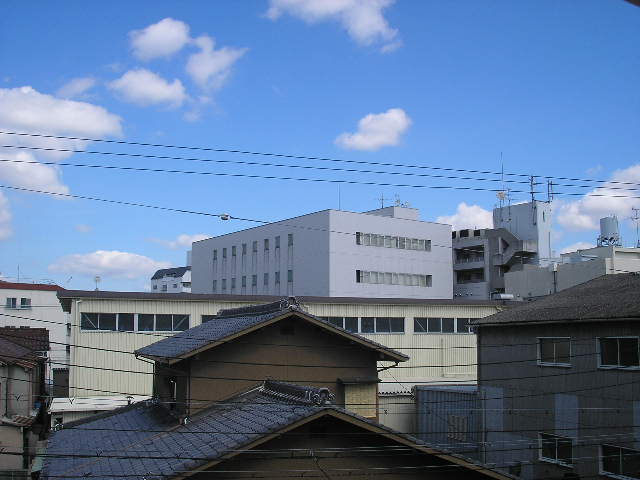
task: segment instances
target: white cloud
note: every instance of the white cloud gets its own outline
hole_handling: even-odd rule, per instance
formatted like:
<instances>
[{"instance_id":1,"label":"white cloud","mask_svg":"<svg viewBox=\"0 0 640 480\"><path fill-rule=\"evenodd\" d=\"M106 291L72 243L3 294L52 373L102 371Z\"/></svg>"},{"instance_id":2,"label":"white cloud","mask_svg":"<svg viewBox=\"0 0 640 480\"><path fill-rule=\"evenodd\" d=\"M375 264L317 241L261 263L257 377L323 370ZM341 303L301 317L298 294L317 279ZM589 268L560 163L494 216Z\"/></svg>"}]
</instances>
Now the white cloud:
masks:
<instances>
[{"instance_id":1,"label":"white cloud","mask_svg":"<svg viewBox=\"0 0 640 480\"><path fill-rule=\"evenodd\" d=\"M288 14L309 23L331 20L339 22L352 38L360 45L382 44L382 52L388 52L396 49L401 45L397 38L398 31L390 27L383 14L384 9L394 4L396 0L270 0L269 9L265 15L272 20L276 20L284 14Z\"/></svg>"},{"instance_id":2,"label":"white cloud","mask_svg":"<svg viewBox=\"0 0 640 480\"><path fill-rule=\"evenodd\" d=\"M164 104L170 107L178 107L188 98L183 85L179 79L175 79L170 83L157 74L145 69L128 70L122 77L108 84L109 88L117 92L125 101L142 106Z\"/></svg>"},{"instance_id":3,"label":"white cloud","mask_svg":"<svg viewBox=\"0 0 640 480\"><path fill-rule=\"evenodd\" d=\"M624 169L618 170L613 173L610 181L591 191L578 200L568 202L564 201L559 203L557 218L558 223L569 230L579 231L584 230L599 230L599 218L614 214L621 218L628 217L631 213L631 207L638 205L638 198L630 198L638 196L636 191L621 190L616 188L633 188L633 185L616 184L612 182L631 182L635 184L640 184L640 163Z\"/></svg>"},{"instance_id":4,"label":"white cloud","mask_svg":"<svg viewBox=\"0 0 640 480\"><path fill-rule=\"evenodd\" d=\"M168 57L182 49L190 41L189 30L189 26L183 22L170 18L166 18L141 30L136 30L129 33L134 56L142 60L149 60L159 57Z\"/></svg>"},{"instance_id":5,"label":"white cloud","mask_svg":"<svg viewBox=\"0 0 640 480\"><path fill-rule=\"evenodd\" d=\"M0 193L0 241L9 238L13 233L11 221L12 219L12 215L10 210L9 203L7 198L1 190Z\"/></svg>"},{"instance_id":6,"label":"white cloud","mask_svg":"<svg viewBox=\"0 0 640 480\"><path fill-rule=\"evenodd\" d=\"M57 96L63 98L67 99L77 97L82 95L96 84L96 80L91 77L79 77L71 80L62 86L56 93Z\"/></svg>"},{"instance_id":7,"label":"white cloud","mask_svg":"<svg viewBox=\"0 0 640 480\"><path fill-rule=\"evenodd\" d=\"M397 108L392 108L383 113L375 114L369 114L363 118L358 123L358 131L354 133L343 133L336 138L335 143L340 146L347 149L375 151L385 146L394 146L399 144L401 135L408 129L411 124L411 120L404 110Z\"/></svg>"},{"instance_id":8,"label":"white cloud","mask_svg":"<svg viewBox=\"0 0 640 480\"><path fill-rule=\"evenodd\" d=\"M566 254L564 253L574 252L578 250L593 248L595 245L592 243L580 241L565 247L560 250L560 254Z\"/></svg>"},{"instance_id":9,"label":"white cloud","mask_svg":"<svg viewBox=\"0 0 640 480\"><path fill-rule=\"evenodd\" d=\"M120 117L109 112L104 108L85 102L57 98L51 95L41 93L30 87L26 86L12 89L0 89L0 130L14 132L103 138L109 136L118 136L122 134ZM16 186L64 193L68 192L68 188L63 184L58 167L35 163L22 163L0 162L0 181ZM2 144L16 146L75 150L84 148L89 142L82 141L0 134ZM59 161L72 155L72 152L62 152L8 148L0 148L0 158L23 162L35 162L43 160Z\"/></svg>"},{"instance_id":10,"label":"white cloud","mask_svg":"<svg viewBox=\"0 0 640 480\"><path fill-rule=\"evenodd\" d=\"M92 227L90 225L84 224L77 224L79 225L75 225L74 229L79 232L82 233L88 233L92 231Z\"/></svg>"},{"instance_id":11,"label":"white cloud","mask_svg":"<svg viewBox=\"0 0 640 480\"><path fill-rule=\"evenodd\" d=\"M204 89L220 88L231 73L231 69L234 63L246 53L247 49L243 48L224 47L215 50L215 40L207 35L202 35L193 41L200 49L200 51L189 56L186 67L186 71L197 85Z\"/></svg>"},{"instance_id":12,"label":"white cloud","mask_svg":"<svg viewBox=\"0 0 640 480\"><path fill-rule=\"evenodd\" d=\"M85 254L73 254L62 257L48 267L51 272L57 272L86 275L99 275L105 277L123 278L132 279L150 275L159 269L171 267L169 262L157 261L142 255L127 252L98 250L94 252Z\"/></svg>"},{"instance_id":13,"label":"white cloud","mask_svg":"<svg viewBox=\"0 0 640 480\"><path fill-rule=\"evenodd\" d=\"M454 230L469 228L479 229L482 228L493 228L493 221L492 212L488 211L477 205L468 205L464 202L461 202L458 206L455 214L448 216L439 216L436 220L437 223L451 224Z\"/></svg>"},{"instance_id":14,"label":"white cloud","mask_svg":"<svg viewBox=\"0 0 640 480\"><path fill-rule=\"evenodd\" d=\"M193 242L199 241L204 239L211 238L211 235L199 233L191 235L187 234L181 234L177 236L175 240L166 240L154 238L149 239L154 242L165 246L172 249L176 249L185 248L190 249Z\"/></svg>"}]
</instances>

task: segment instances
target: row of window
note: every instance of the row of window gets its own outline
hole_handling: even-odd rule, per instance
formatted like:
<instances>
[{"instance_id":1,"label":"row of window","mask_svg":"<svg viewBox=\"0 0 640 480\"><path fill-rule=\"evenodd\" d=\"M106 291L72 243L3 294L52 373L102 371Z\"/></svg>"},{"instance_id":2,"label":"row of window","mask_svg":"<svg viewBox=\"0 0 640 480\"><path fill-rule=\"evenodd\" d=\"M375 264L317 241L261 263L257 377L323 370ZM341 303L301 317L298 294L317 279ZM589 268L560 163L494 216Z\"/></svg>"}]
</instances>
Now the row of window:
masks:
<instances>
[{"instance_id":1,"label":"row of window","mask_svg":"<svg viewBox=\"0 0 640 480\"><path fill-rule=\"evenodd\" d=\"M229 287L233 292L237 287L237 279L233 277L229 279L222 279L220 283L221 289L222 292L226 292ZM258 274L250 275L250 287L257 287L258 283ZM281 278L280 271L276 271L274 274L274 284L278 286L281 282ZM270 277L269 273L264 273L262 280L265 287L269 286L270 281ZM240 284L241 288L245 288L248 286L247 279L248 281L247 275L240 277ZM287 283L293 283L293 270L287 270ZM218 281L213 279L212 289L215 294L218 290Z\"/></svg>"},{"instance_id":2,"label":"row of window","mask_svg":"<svg viewBox=\"0 0 640 480\"><path fill-rule=\"evenodd\" d=\"M270 238L263 239L263 251L269 251L270 243ZM253 254L258 252L258 240L253 241L251 245ZM226 246L221 249L222 258L225 259L227 258L229 250ZM275 236L274 249L280 249L280 236ZM242 243L241 246L241 254L246 256L248 243ZM236 258L238 250L236 246L232 246L230 249L231 256ZM293 246L293 234L288 234L287 239L287 246ZM218 260L218 249L213 249L213 260Z\"/></svg>"},{"instance_id":3,"label":"row of window","mask_svg":"<svg viewBox=\"0 0 640 480\"><path fill-rule=\"evenodd\" d=\"M405 333L405 321L404 317L341 317L331 316L329 317L321 317L329 322L350 332L359 333ZM475 319L467 318L435 318L417 317L413 319L414 323L414 333L439 333L468 334L473 332L470 322Z\"/></svg>"},{"instance_id":4,"label":"row of window","mask_svg":"<svg viewBox=\"0 0 640 480\"><path fill-rule=\"evenodd\" d=\"M191 282L180 282L183 288L190 288L191 286ZM168 289L168 285L166 284L162 284L161 287L161 291L165 293ZM172 283L172 288L178 288L179 283L174 283L173 285ZM152 287L153 290L157 290L159 285L155 284Z\"/></svg>"},{"instance_id":5,"label":"row of window","mask_svg":"<svg viewBox=\"0 0 640 480\"><path fill-rule=\"evenodd\" d=\"M410 250L431 251L431 240L385 235L370 233L356 232L356 244L358 245L384 247Z\"/></svg>"},{"instance_id":6,"label":"row of window","mask_svg":"<svg viewBox=\"0 0 640 480\"><path fill-rule=\"evenodd\" d=\"M20 302L18 304L18 298L14 297L7 297L6 300L5 308L10 309L31 309L31 298L20 298Z\"/></svg>"},{"instance_id":7,"label":"row of window","mask_svg":"<svg viewBox=\"0 0 640 480\"><path fill-rule=\"evenodd\" d=\"M640 368L640 337L601 337L596 339L596 344L598 359L598 366L607 368ZM571 367L571 341L570 337L542 337L538 339L538 364L544 366Z\"/></svg>"},{"instance_id":8,"label":"row of window","mask_svg":"<svg viewBox=\"0 0 640 480\"><path fill-rule=\"evenodd\" d=\"M94 313L82 312L80 328L86 330L119 331L183 331L189 329L190 319L190 315L186 314L145 314L123 313Z\"/></svg>"},{"instance_id":9,"label":"row of window","mask_svg":"<svg viewBox=\"0 0 640 480\"><path fill-rule=\"evenodd\" d=\"M635 479L640 479L640 451L624 447L602 444L600 447L599 461L601 474L614 476L618 478ZM569 437L564 437L551 434L539 433L539 456L540 460L558 464L572 468L574 462L573 447L573 439Z\"/></svg>"},{"instance_id":10,"label":"row of window","mask_svg":"<svg viewBox=\"0 0 640 480\"><path fill-rule=\"evenodd\" d=\"M432 276L428 275L404 273L384 272L367 271L361 270L356 270L356 283L384 284L389 285L415 286L424 287L432 287Z\"/></svg>"}]
</instances>

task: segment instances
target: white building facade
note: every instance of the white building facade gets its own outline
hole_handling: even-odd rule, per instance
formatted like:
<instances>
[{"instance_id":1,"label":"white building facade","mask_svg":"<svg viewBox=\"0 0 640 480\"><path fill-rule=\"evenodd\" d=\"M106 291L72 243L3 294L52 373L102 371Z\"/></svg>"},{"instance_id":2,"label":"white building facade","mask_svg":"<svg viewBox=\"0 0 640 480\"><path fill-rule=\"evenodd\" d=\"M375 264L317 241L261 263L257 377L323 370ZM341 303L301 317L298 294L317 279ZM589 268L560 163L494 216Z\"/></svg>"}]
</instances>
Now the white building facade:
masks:
<instances>
[{"instance_id":1,"label":"white building facade","mask_svg":"<svg viewBox=\"0 0 640 480\"><path fill-rule=\"evenodd\" d=\"M369 212L359 213L334 210L326 210L192 243L192 292L246 295L283 295L339 297L449 299L452 295L451 225L420 221L418 210L404 207L389 207Z\"/></svg>"}]
</instances>

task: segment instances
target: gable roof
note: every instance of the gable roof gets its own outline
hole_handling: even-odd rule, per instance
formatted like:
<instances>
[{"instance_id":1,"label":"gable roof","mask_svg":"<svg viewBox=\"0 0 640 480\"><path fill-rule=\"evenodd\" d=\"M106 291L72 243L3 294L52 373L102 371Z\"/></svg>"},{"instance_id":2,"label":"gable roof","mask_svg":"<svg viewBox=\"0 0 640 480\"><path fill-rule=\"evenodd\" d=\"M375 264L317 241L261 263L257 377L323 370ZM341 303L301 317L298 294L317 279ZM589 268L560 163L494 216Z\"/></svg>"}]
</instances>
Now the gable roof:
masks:
<instances>
[{"instance_id":1,"label":"gable roof","mask_svg":"<svg viewBox=\"0 0 640 480\"><path fill-rule=\"evenodd\" d=\"M498 478L509 478L474 464L459 456L440 450L435 450L416 438L398 432L338 407L324 403L323 389L267 381L261 386L204 410L181 422L159 403L145 402L121 408L116 411L65 425L50 437L41 478L71 479L80 476L103 480L127 477L132 480L142 480L146 478L170 478L205 469L265 442L297 427L326 415L330 415L428 454L434 454L443 459Z\"/></svg>"},{"instance_id":2,"label":"gable roof","mask_svg":"<svg viewBox=\"0 0 640 480\"><path fill-rule=\"evenodd\" d=\"M640 275L633 273L616 274L604 275L590 281L542 298L474 321L473 323L480 326L505 324L571 322L580 321L608 321L631 318L640 319Z\"/></svg>"},{"instance_id":3,"label":"gable roof","mask_svg":"<svg viewBox=\"0 0 640 480\"><path fill-rule=\"evenodd\" d=\"M268 304L224 310L210 321L158 341L135 351L135 355L167 363L175 363L181 360L281 320L288 317L294 317L323 328L339 336L346 338L367 348L375 350L385 357L381 360L401 362L408 360L408 356L357 334L349 332L326 321L301 310L294 298Z\"/></svg>"},{"instance_id":4,"label":"gable roof","mask_svg":"<svg viewBox=\"0 0 640 480\"><path fill-rule=\"evenodd\" d=\"M172 277L176 278L181 277L188 271L192 269L189 265L184 267L179 267L164 269L157 270L152 277L152 280L159 279L166 277Z\"/></svg>"},{"instance_id":5,"label":"gable roof","mask_svg":"<svg viewBox=\"0 0 640 480\"><path fill-rule=\"evenodd\" d=\"M18 327L4 326L6 327L0 327L0 336L5 338L28 349L35 351L46 351L50 350L49 337L49 331L45 328L34 328L22 326Z\"/></svg>"}]
</instances>

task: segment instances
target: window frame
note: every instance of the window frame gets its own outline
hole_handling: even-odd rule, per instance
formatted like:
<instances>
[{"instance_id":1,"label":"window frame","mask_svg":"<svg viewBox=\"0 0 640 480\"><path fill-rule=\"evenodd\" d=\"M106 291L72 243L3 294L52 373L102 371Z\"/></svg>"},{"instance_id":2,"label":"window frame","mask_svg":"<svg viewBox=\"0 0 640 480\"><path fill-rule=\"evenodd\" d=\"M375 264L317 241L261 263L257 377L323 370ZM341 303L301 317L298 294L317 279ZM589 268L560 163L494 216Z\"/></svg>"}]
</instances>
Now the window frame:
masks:
<instances>
[{"instance_id":1,"label":"window frame","mask_svg":"<svg viewBox=\"0 0 640 480\"><path fill-rule=\"evenodd\" d=\"M389 317L385 316L375 317L370 317L366 316L364 317L360 317L359 333L370 334L395 335L404 335L406 332L406 317ZM365 321L369 322L371 319L373 322L373 331L364 331L362 326ZM401 320L402 326L402 330L393 329L393 321ZM384 321L388 321L389 330L384 330Z\"/></svg>"},{"instance_id":2,"label":"window frame","mask_svg":"<svg viewBox=\"0 0 640 480\"><path fill-rule=\"evenodd\" d=\"M8 309L17 309L18 307L17 297L6 297L5 308Z\"/></svg>"},{"instance_id":3,"label":"window frame","mask_svg":"<svg viewBox=\"0 0 640 480\"><path fill-rule=\"evenodd\" d=\"M474 317L413 317L413 333L420 335L471 335L475 334L471 322L477 319ZM452 319L454 331L450 332L443 332L443 319L447 320ZM439 320L440 329L437 331L429 331L429 320ZM468 330L462 331L459 330L461 320L467 320L466 326ZM421 325L419 330L416 325Z\"/></svg>"},{"instance_id":4,"label":"window frame","mask_svg":"<svg viewBox=\"0 0 640 480\"><path fill-rule=\"evenodd\" d=\"M574 438L561 436L559 435L542 432L538 432L538 460L543 462L550 463L558 465L569 468L574 468L574 451L575 442ZM558 454L558 440L571 441L571 459L572 463L567 463L561 460L557 460ZM555 444L555 448L556 458L543 457L543 436L553 437L556 441Z\"/></svg>"},{"instance_id":5,"label":"window frame","mask_svg":"<svg viewBox=\"0 0 640 480\"><path fill-rule=\"evenodd\" d=\"M598 369L602 369L609 370L613 369L622 370L629 370L633 371L640 370L640 336L626 335L616 336L596 337L596 349L597 353ZM638 354L638 365L632 365L626 366L620 364L620 339L635 339L637 344ZM617 339L617 351L618 365L602 364L602 354L601 341L604 339Z\"/></svg>"},{"instance_id":6,"label":"window frame","mask_svg":"<svg viewBox=\"0 0 640 480\"><path fill-rule=\"evenodd\" d=\"M544 336L544 337L536 337L537 357L537 365L543 367L551 367L572 368L571 358L572 360L572 354L571 337ZM568 355L569 363L556 361L552 362L542 361L542 344L541 340L567 340L569 345L569 350ZM557 355L555 346L556 342L554 342L554 360L557 360L558 356Z\"/></svg>"},{"instance_id":7,"label":"window frame","mask_svg":"<svg viewBox=\"0 0 640 480\"><path fill-rule=\"evenodd\" d=\"M601 444L599 447L599 474L605 476L622 480L636 480L640 479L640 477L634 477L626 475L623 473L616 473L605 470L604 465L604 458L603 447L615 448L619 450L619 459L620 463L619 466L622 471L622 450L628 450L632 452L637 452L640 456L640 450L609 444Z\"/></svg>"}]
</instances>

